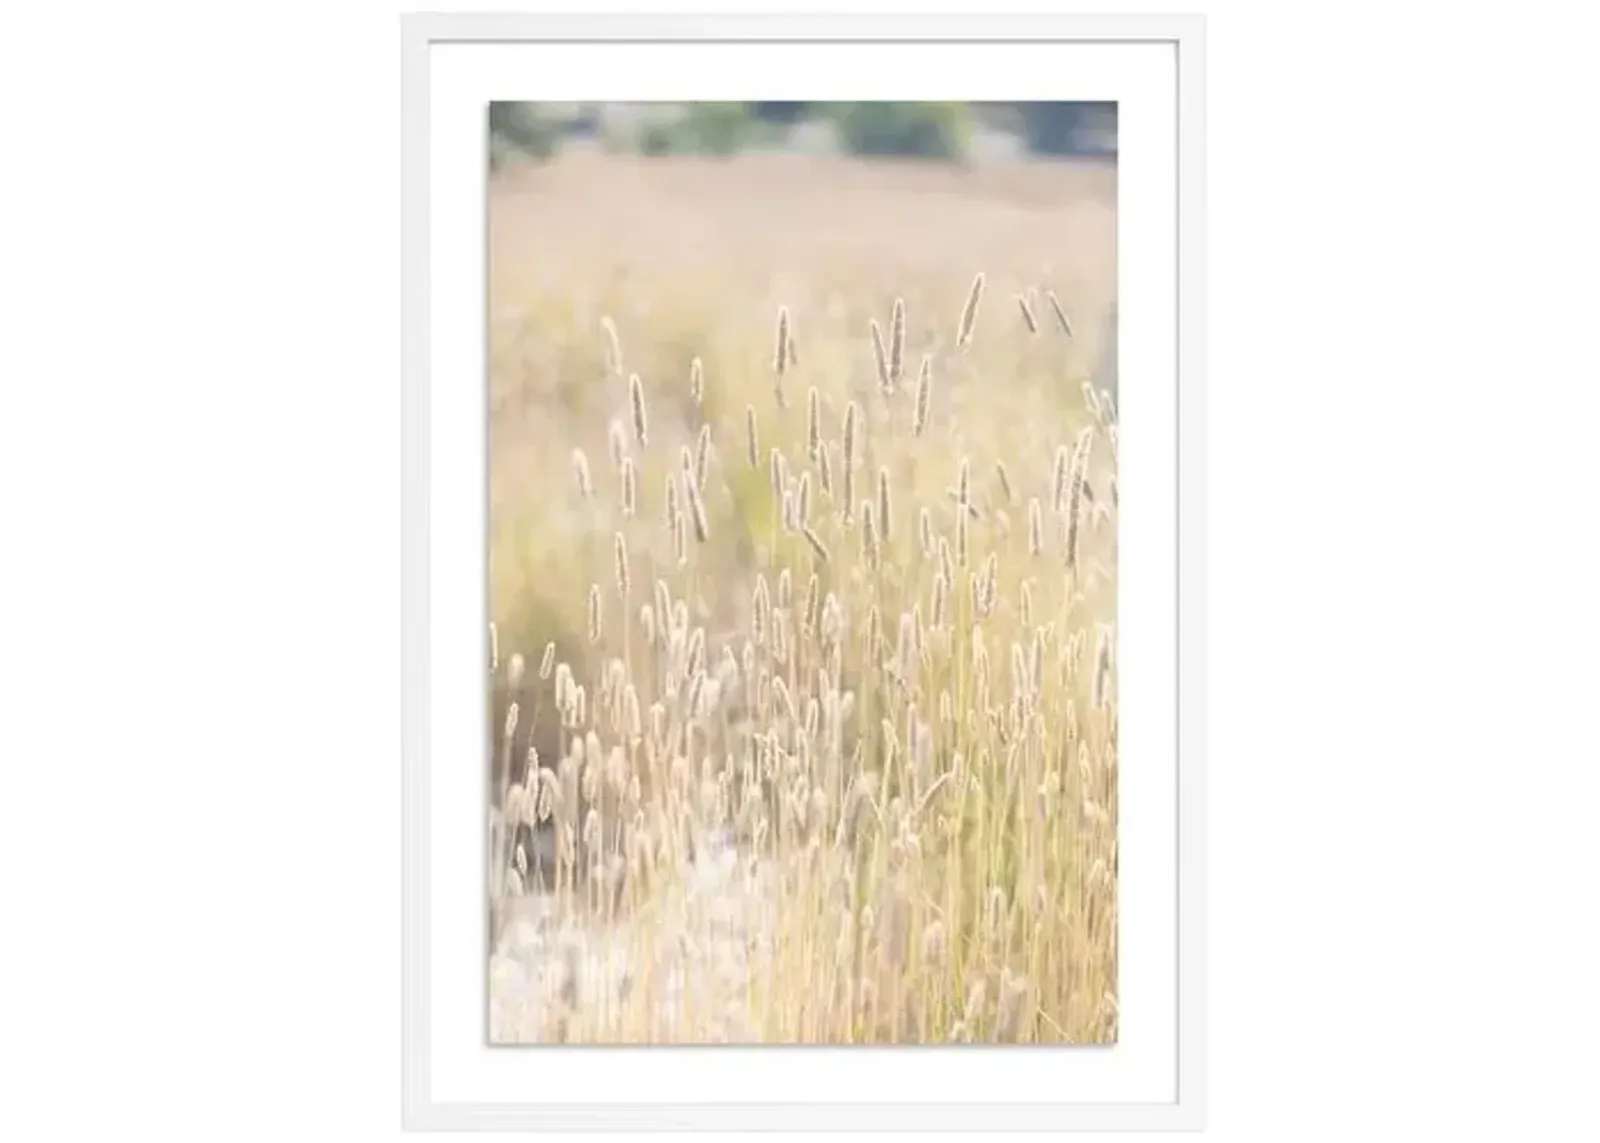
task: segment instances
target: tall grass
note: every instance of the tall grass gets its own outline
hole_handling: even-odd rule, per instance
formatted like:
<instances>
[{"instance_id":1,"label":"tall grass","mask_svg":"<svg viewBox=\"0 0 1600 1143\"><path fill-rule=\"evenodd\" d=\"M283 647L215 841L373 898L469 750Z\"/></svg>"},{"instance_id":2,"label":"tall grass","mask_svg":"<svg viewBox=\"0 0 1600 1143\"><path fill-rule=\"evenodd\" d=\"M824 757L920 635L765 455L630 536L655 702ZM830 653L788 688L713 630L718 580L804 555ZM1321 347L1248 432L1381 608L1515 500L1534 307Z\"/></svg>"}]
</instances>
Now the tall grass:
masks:
<instances>
[{"instance_id":1,"label":"tall grass","mask_svg":"<svg viewBox=\"0 0 1600 1143\"><path fill-rule=\"evenodd\" d=\"M588 379L580 395L553 385L537 395L562 438L533 458L492 437L491 465L542 473L544 456L572 469L517 496L499 480L491 509L494 733L489 883L492 939L502 942L536 900L556 931L605 935L549 952L560 967L543 997L491 988L497 1040L595 1042L755 1040L786 1043L1113 1042L1117 1034L1116 416L1088 381L1056 291L990 269L989 284L1020 298L1042 291L1058 321L1043 329L1030 308L982 307L985 277L911 280L828 307L803 296L777 301L762 320L713 313L686 325L603 314L567 352ZM586 988L600 948L626 964L624 988ZM698 872L719 859L728 873L709 903ZM690 983L682 966L696 957L710 968Z\"/></svg>"}]
</instances>

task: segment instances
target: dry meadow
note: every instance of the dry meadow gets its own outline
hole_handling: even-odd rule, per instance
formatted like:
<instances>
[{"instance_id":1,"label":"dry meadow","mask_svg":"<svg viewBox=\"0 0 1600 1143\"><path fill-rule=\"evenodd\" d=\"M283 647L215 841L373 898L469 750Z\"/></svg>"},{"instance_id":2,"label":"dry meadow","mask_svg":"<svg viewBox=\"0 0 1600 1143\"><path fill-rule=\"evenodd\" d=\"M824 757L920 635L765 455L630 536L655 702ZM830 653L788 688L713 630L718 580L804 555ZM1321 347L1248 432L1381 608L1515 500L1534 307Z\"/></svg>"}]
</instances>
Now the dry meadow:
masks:
<instances>
[{"instance_id":1,"label":"dry meadow","mask_svg":"<svg viewBox=\"0 0 1600 1143\"><path fill-rule=\"evenodd\" d=\"M789 155L722 159L621 157L574 150L494 177L489 190L489 581L493 747L489 761L489 1036L494 1042L1111 1043L1117 1038L1117 423L1113 398L1096 387L1103 329L1116 295L1115 169L1100 164L1011 164L970 169Z\"/></svg>"}]
</instances>

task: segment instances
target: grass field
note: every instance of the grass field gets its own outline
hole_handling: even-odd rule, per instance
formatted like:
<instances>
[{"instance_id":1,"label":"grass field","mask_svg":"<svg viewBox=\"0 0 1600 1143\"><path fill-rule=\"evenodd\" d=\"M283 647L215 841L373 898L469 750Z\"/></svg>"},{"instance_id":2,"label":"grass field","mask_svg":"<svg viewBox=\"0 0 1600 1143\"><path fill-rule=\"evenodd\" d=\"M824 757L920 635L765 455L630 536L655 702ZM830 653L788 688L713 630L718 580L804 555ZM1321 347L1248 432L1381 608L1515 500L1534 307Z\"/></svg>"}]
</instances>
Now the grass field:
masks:
<instances>
[{"instance_id":1,"label":"grass field","mask_svg":"<svg viewBox=\"0 0 1600 1143\"><path fill-rule=\"evenodd\" d=\"M1114 1042L1117 1030L1116 417L1091 385L1116 287L1115 169L1101 165L1015 165L976 169L794 156L646 159L576 152L496 177L489 191L490 610L493 621L489 1000L495 1042Z\"/></svg>"}]
</instances>

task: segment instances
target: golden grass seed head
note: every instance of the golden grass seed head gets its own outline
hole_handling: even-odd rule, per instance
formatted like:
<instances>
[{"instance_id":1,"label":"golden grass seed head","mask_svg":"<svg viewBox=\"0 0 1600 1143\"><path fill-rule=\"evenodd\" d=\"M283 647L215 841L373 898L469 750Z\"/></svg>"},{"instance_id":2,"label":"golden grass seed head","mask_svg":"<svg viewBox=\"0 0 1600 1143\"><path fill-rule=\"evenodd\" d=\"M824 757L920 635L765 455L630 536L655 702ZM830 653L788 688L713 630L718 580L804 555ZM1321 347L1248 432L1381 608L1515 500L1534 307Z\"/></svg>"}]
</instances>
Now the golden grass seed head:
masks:
<instances>
[{"instance_id":1,"label":"golden grass seed head","mask_svg":"<svg viewBox=\"0 0 1600 1143\"><path fill-rule=\"evenodd\" d=\"M1037 557L1043 552L1043 524L1042 507L1038 498L1031 498L1029 508L1029 556Z\"/></svg>"},{"instance_id":2,"label":"golden grass seed head","mask_svg":"<svg viewBox=\"0 0 1600 1143\"><path fill-rule=\"evenodd\" d=\"M648 442L648 424L646 407L642 383L638 374L630 374L629 386L630 408L634 433L638 444L643 448Z\"/></svg>"},{"instance_id":3,"label":"golden grass seed head","mask_svg":"<svg viewBox=\"0 0 1600 1143\"><path fill-rule=\"evenodd\" d=\"M766 577L758 574L752 600L752 636L756 646L765 646L770 617L770 599Z\"/></svg>"},{"instance_id":4,"label":"golden grass seed head","mask_svg":"<svg viewBox=\"0 0 1600 1143\"><path fill-rule=\"evenodd\" d=\"M665 521L669 530L675 528L680 513L678 498L678 482L675 475L669 475L665 482Z\"/></svg>"},{"instance_id":5,"label":"golden grass seed head","mask_svg":"<svg viewBox=\"0 0 1600 1143\"><path fill-rule=\"evenodd\" d=\"M1096 667L1093 681L1091 698L1093 707L1097 710L1103 710L1106 706L1109 690L1112 662L1112 628L1107 625L1101 625L1098 633L1096 653Z\"/></svg>"},{"instance_id":6,"label":"golden grass seed head","mask_svg":"<svg viewBox=\"0 0 1600 1143\"><path fill-rule=\"evenodd\" d=\"M756 468L759 464L759 443L756 411L753 405L747 405L745 421L746 425L746 446L747 458L750 468Z\"/></svg>"},{"instance_id":7,"label":"golden grass seed head","mask_svg":"<svg viewBox=\"0 0 1600 1143\"><path fill-rule=\"evenodd\" d=\"M580 497L586 499L591 498L593 491L593 486L587 457L581 448L574 448L572 455L572 465L576 488Z\"/></svg>"},{"instance_id":8,"label":"golden grass seed head","mask_svg":"<svg viewBox=\"0 0 1600 1143\"><path fill-rule=\"evenodd\" d=\"M708 422L702 425L698 434L694 458L693 475L696 486L704 492L708 470L711 447L711 428Z\"/></svg>"},{"instance_id":9,"label":"golden grass seed head","mask_svg":"<svg viewBox=\"0 0 1600 1143\"><path fill-rule=\"evenodd\" d=\"M824 564L828 563L830 558L829 549L817 534L808 524L801 528L801 533L808 543L817 559Z\"/></svg>"},{"instance_id":10,"label":"golden grass seed head","mask_svg":"<svg viewBox=\"0 0 1600 1143\"><path fill-rule=\"evenodd\" d=\"M809 389L807 404L807 456L814 461L817 459L821 443L820 398L819 390L814 385Z\"/></svg>"},{"instance_id":11,"label":"golden grass seed head","mask_svg":"<svg viewBox=\"0 0 1600 1143\"><path fill-rule=\"evenodd\" d=\"M939 555L941 574L947 583L953 586L955 578L952 550L949 541L941 535L938 542Z\"/></svg>"},{"instance_id":12,"label":"golden grass seed head","mask_svg":"<svg viewBox=\"0 0 1600 1143\"><path fill-rule=\"evenodd\" d=\"M671 525L672 529L673 556L677 566L681 567L686 566L688 561L687 538L688 526L685 513L679 512L672 517Z\"/></svg>"},{"instance_id":13,"label":"golden grass seed head","mask_svg":"<svg viewBox=\"0 0 1600 1143\"><path fill-rule=\"evenodd\" d=\"M779 610L786 610L791 606L792 598L792 577L790 569L786 567L781 570L777 582L776 605Z\"/></svg>"},{"instance_id":14,"label":"golden grass seed head","mask_svg":"<svg viewBox=\"0 0 1600 1143\"><path fill-rule=\"evenodd\" d=\"M975 329L978 312L984 289L985 275L980 271L974 279L962 311L958 328L956 342L957 348L964 348L970 345Z\"/></svg>"},{"instance_id":15,"label":"golden grass seed head","mask_svg":"<svg viewBox=\"0 0 1600 1143\"><path fill-rule=\"evenodd\" d=\"M1070 338L1074 336L1072 326L1062 305L1053 290L1046 290L1046 297L1060 328Z\"/></svg>"},{"instance_id":16,"label":"golden grass seed head","mask_svg":"<svg viewBox=\"0 0 1600 1143\"><path fill-rule=\"evenodd\" d=\"M894 387L894 380L890 370L888 355L882 330L877 320L873 318L869 323L875 363L881 391L887 394L892 394Z\"/></svg>"},{"instance_id":17,"label":"golden grass seed head","mask_svg":"<svg viewBox=\"0 0 1600 1143\"><path fill-rule=\"evenodd\" d=\"M689 375L689 390L691 398L694 404L699 405L703 403L704 387L703 366L700 358L696 356L691 360Z\"/></svg>"},{"instance_id":18,"label":"golden grass seed head","mask_svg":"<svg viewBox=\"0 0 1600 1143\"><path fill-rule=\"evenodd\" d=\"M878 649L880 638L881 619L878 605L874 602L869 609L864 637L864 651L869 664L876 664L878 660Z\"/></svg>"},{"instance_id":19,"label":"golden grass seed head","mask_svg":"<svg viewBox=\"0 0 1600 1143\"><path fill-rule=\"evenodd\" d=\"M613 319L607 314L600 319L605 341L606 363L609 374L620 375L623 368L623 356L617 327Z\"/></svg>"},{"instance_id":20,"label":"golden grass seed head","mask_svg":"<svg viewBox=\"0 0 1600 1143\"><path fill-rule=\"evenodd\" d=\"M831 458L832 447L831 442L823 441L817 459L820 491L831 498L833 494L832 467Z\"/></svg>"},{"instance_id":21,"label":"golden grass seed head","mask_svg":"<svg viewBox=\"0 0 1600 1143\"><path fill-rule=\"evenodd\" d=\"M957 565L964 568L968 566L969 548L969 531L968 516L967 512L958 512L956 523L956 539L955 552Z\"/></svg>"},{"instance_id":22,"label":"golden grass seed head","mask_svg":"<svg viewBox=\"0 0 1600 1143\"><path fill-rule=\"evenodd\" d=\"M625 599L631 594L631 580L626 542L624 535L620 531L614 534L614 551L615 577L620 595Z\"/></svg>"},{"instance_id":23,"label":"golden grass seed head","mask_svg":"<svg viewBox=\"0 0 1600 1143\"><path fill-rule=\"evenodd\" d=\"M790 364L791 341L790 314L787 305L780 305L778 310L774 357L774 371L780 379Z\"/></svg>"},{"instance_id":24,"label":"golden grass seed head","mask_svg":"<svg viewBox=\"0 0 1600 1143\"><path fill-rule=\"evenodd\" d=\"M539 680L546 680L550 677L554 662L556 647L554 641L548 641L542 655L538 671Z\"/></svg>"},{"instance_id":25,"label":"golden grass seed head","mask_svg":"<svg viewBox=\"0 0 1600 1143\"><path fill-rule=\"evenodd\" d=\"M787 476L786 461L780 449L774 447L769 450L769 482L775 500L780 499L787 487Z\"/></svg>"},{"instance_id":26,"label":"golden grass seed head","mask_svg":"<svg viewBox=\"0 0 1600 1143\"><path fill-rule=\"evenodd\" d=\"M808 522L810 491L810 473L806 472L801 475L795 495L794 514L795 525L797 530L804 530Z\"/></svg>"},{"instance_id":27,"label":"golden grass seed head","mask_svg":"<svg viewBox=\"0 0 1600 1143\"><path fill-rule=\"evenodd\" d=\"M933 557L934 552L934 537L931 514L928 508L924 505L919 511L918 531L920 552L924 559Z\"/></svg>"},{"instance_id":28,"label":"golden grass seed head","mask_svg":"<svg viewBox=\"0 0 1600 1143\"><path fill-rule=\"evenodd\" d=\"M816 631L818 620L820 585L818 576L814 572L809 576L804 607L802 615L803 630L808 637Z\"/></svg>"},{"instance_id":29,"label":"golden grass seed head","mask_svg":"<svg viewBox=\"0 0 1600 1143\"><path fill-rule=\"evenodd\" d=\"M889 373L891 390L903 378L904 355L906 336L906 323L905 304L903 298L896 297L892 308L889 344Z\"/></svg>"},{"instance_id":30,"label":"golden grass seed head","mask_svg":"<svg viewBox=\"0 0 1600 1143\"><path fill-rule=\"evenodd\" d=\"M995 466L996 475L1006 504L1011 504L1014 499L1014 491L1007 468L1003 461L996 461Z\"/></svg>"},{"instance_id":31,"label":"golden grass seed head","mask_svg":"<svg viewBox=\"0 0 1600 1143\"><path fill-rule=\"evenodd\" d=\"M862 522L861 549L861 557L875 573L880 567L881 552L873 515L873 503L864 499L861 504Z\"/></svg>"},{"instance_id":32,"label":"golden grass seed head","mask_svg":"<svg viewBox=\"0 0 1600 1143\"><path fill-rule=\"evenodd\" d=\"M930 611L931 622L934 629L939 631L943 626L945 617L946 601L949 583L942 573L935 577L933 589L932 605Z\"/></svg>"},{"instance_id":33,"label":"golden grass seed head","mask_svg":"<svg viewBox=\"0 0 1600 1143\"><path fill-rule=\"evenodd\" d=\"M964 516L971 505L970 462L964 457L960 463L957 490L957 504L961 510L957 516Z\"/></svg>"},{"instance_id":34,"label":"golden grass seed head","mask_svg":"<svg viewBox=\"0 0 1600 1143\"><path fill-rule=\"evenodd\" d=\"M637 504L637 481L636 472L632 459L624 457L621 467L621 511L625 517L630 518L635 517Z\"/></svg>"},{"instance_id":35,"label":"golden grass seed head","mask_svg":"<svg viewBox=\"0 0 1600 1143\"><path fill-rule=\"evenodd\" d=\"M1116 398L1109 389L1101 389L1099 396L1100 421L1109 429L1113 427L1116 419Z\"/></svg>"},{"instance_id":36,"label":"golden grass seed head","mask_svg":"<svg viewBox=\"0 0 1600 1143\"><path fill-rule=\"evenodd\" d=\"M790 490L785 489L781 496L780 517L782 529L785 534L791 534L797 530L795 497Z\"/></svg>"},{"instance_id":37,"label":"golden grass seed head","mask_svg":"<svg viewBox=\"0 0 1600 1143\"><path fill-rule=\"evenodd\" d=\"M1032 592L1031 583L1024 581L1020 587L1019 619L1024 627L1032 626Z\"/></svg>"},{"instance_id":38,"label":"golden grass seed head","mask_svg":"<svg viewBox=\"0 0 1600 1143\"><path fill-rule=\"evenodd\" d=\"M913 436L921 437L926 429L931 402L932 365L930 356L924 355L920 366L913 422Z\"/></svg>"},{"instance_id":39,"label":"golden grass seed head","mask_svg":"<svg viewBox=\"0 0 1600 1143\"><path fill-rule=\"evenodd\" d=\"M608 428L608 452L612 463L614 467L620 468L628 453L626 430L621 419L613 418L610 422Z\"/></svg>"},{"instance_id":40,"label":"golden grass seed head","mask_svg":"<svg viewBox=\"0 0 1600 1143\"><path fill-rule=\"evenodd\" d=\"M1097 420L1101 418L1101 409L1100 398L1095 387L1091 381L1086 380L1082 382L1081 388L1084 398L1085 405L1091 416Z\"/></svg>"},{"instance_id":41,"label":"golden grass seed head","mask_svg":"<svg viewBox=\"0 0 1600 1143\"><path fill-rule=\"evenodd\" d=\"M656 642L657 634L656 614L654 609L649 603L641 605L639 615L640 624L647 645L654 646Z\"/></svg>"},{"instance_id":42,"label":"golden grass seed head","mask_svg":"<svg viewBox=\"0 0 1600 1143\"><path fill-rule=\"evenodd\" d=\"M1038 325L1031 307L1025 295L1019 293L1016 299L1024 322L1030 335L1036 336L1038 332Z\"/></svg>"},{"instance_id":43,"label":"golden grass seed head","mask_svg":"<svg viewBox=\"0 0 1600 1143\"><path fill-rule=\"evenodd\" d=\"M1066 497L1070 467L1069 453L1065 445L1057 447L1052 473L1052 497L1053 511L1059 513L1065 510Z\"/></svg>"},{"instance_id":44,"label":"golden grass seed head","mask_svg":"<svg viewBox=\"0 0 1600 1143\"><path fill-rule=\"evenodd\" d=\"M599 584L591 584L588 597L588 638L591 643L598 643L602 634L602 598Z\"/></svg>"},{"instance_id":45,"label":"golden grass seed head","mask_svg":"<svg viewBox=\"0 0 1600 1143\"><path fill-rule=\"evenodd\" d=\"M703 544L709 541L709 531L705 507L700 493L691 482L686 488L687 498L690 510L689 514L697 543Z\"/></svg>"}]
</instances>

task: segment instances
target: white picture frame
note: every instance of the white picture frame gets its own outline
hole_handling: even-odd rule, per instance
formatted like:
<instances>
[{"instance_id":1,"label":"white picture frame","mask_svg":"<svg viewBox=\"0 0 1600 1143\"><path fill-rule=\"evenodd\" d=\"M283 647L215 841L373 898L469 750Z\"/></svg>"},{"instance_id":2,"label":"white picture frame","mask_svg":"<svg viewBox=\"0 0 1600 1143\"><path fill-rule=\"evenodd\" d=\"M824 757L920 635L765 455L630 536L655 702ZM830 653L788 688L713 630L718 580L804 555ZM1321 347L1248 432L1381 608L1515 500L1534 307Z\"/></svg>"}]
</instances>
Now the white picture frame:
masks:
<instances>
[{"instance_id":1,"label":"white picture frame","mask_svg":"<svg viewBox=\"0 0 1600 1143\"><path fill-rule=\"evenodd\" d=\"M974 1130L978 1131L1193 1130L1203 1126L1205 1080L1204 597L1204 18L1197 16L482 15L415 14L403 17L403 729L403 1122L408 1130L626 1131L647 1130ZM1159 460L1170 481L1171 518L1148 522L1174 560L1161 582L1170 590L1170 643L1155 666L1168 671L1171 789L1170 889L1148 905L1166 913L1173 938L1169 1035L1171 1098L1051 1099L951 1101L936 1081L923 1085L929 1099L843 1099L825 1089L816 1101L765 1097L753 1101L564 1100L463 1096L470 1084L446 1084L443 1066L448 1039L480 1015L457 1013L439 990L440 919L458 912L453 893L473 890L451 874L444 853L458 839L440 834L442 756L476 751L475 741L441 743L440 699L442 547L446 534L472 534L457 518L475 520L470 483L443 479L445 448L482 449L469 416L446 410L434 385L443 373L470 374L474 362L456 358L438 331L440 275L460 270L439 254L444 214L435 162L447 148L435 82L440 50L464 44L686 44L706 42L836 44L1044 45L1138 44L1171 49L1171 186L1162 192L1173 209L1159 340L1172 353L1124 356L1123 410L1130 390L1160 380L1172 435ZM861 1061L887 1054L961 1053L970 1063L980 1048L762 1048L756 1054L859 1052ZM1142 328L1139 300L1121 303L1123 332ZM818 68L818 96L853 81ZM450 231L482 236L482 219L454 217ZM564 1052L601 1062L602 1049L540 1048L531 1053ZM655 1053L680 1049L632 1049L634 1068ZM1009 1058L1053 1048L988 1049ZM462 296L473 290L470 272L451 281ZM611 98L600 76L586 98ZM481 849L459 856L476 869ZM701 1061L725 1048L692 1049ZM464 301L482 317L484 298ZM451 135L449 151L466 146Z\"/></svg>"}]
</instances>

